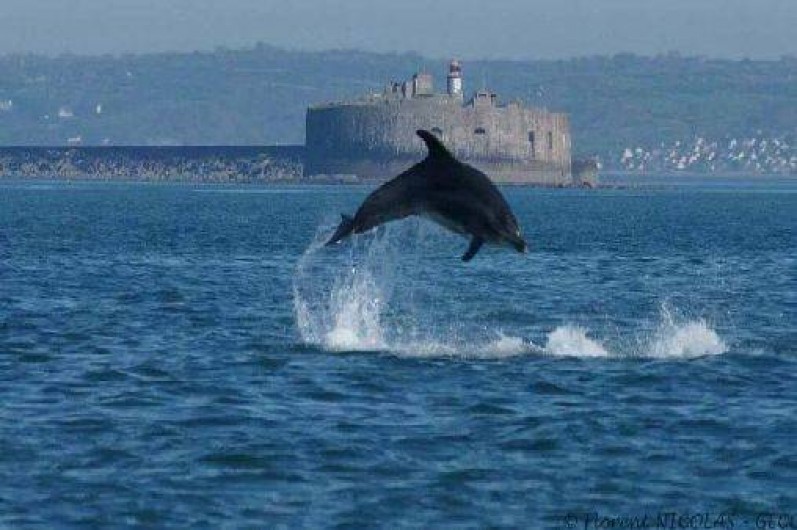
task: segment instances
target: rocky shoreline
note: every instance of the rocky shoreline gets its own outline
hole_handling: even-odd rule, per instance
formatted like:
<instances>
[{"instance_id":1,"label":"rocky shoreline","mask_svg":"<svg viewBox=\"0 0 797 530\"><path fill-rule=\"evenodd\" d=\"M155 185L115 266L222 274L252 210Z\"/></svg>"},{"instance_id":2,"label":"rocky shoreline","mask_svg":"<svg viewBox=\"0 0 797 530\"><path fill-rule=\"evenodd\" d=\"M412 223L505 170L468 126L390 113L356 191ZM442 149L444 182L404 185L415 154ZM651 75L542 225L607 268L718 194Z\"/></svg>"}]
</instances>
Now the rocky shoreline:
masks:
<instances>
[{"instance_id":1,"label":"rocky shoreline","mask_svg":"<svg viewBox=\"0 0 797 530\"><path fill-rule=\"evenodd\" d=\"M0 177L20 179L152 181L227 183L259 183L297 181L301 180L303 167L301 149L295 146L277 147L95 147L87 148L39 147L12 147L0 148Z\"/></svg>"}]
</instances>

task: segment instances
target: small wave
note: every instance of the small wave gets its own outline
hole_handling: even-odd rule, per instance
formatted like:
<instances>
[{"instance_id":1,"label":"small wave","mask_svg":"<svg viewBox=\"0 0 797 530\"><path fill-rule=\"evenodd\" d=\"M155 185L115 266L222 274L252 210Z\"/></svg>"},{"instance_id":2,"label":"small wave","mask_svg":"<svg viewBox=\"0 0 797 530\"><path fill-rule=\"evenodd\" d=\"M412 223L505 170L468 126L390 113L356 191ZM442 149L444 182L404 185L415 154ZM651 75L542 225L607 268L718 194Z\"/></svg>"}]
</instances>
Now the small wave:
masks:
<instances>
[{"instance_id":1,"label":"small wave","mask_svg":"<svg viewBox=\"0 0 797 530\"><path fill-rule=\"evenodd\" d=\"M197 193L223 194L244 195L262 195L305 194L313 191L303 187L298 187L294 188L281 186L273 188L197 188L190 191Z\"/></svg>"},{"instance_id":2,"label":"small wave","mask_svg":"<svg viewBox=\"0 0 797 530\"><path fill-rule=\"evenodd\" d=\"M522 338L498 333L496 337L492 339L472 340L468 341L444 336L443 340L437 339L420 340L405 342L399 341L391 346L389 350L402 355L417 357L457 357L479 359L502 359L525 355L539 350L534 344L523 340Z\"/></svg>"},{"instance_id":3,"label":"small wave","mask_svg":"<svg viewBox=\"0 0 797 530\"><path fill-rule=\"evenodd\" d=\"M57 186L53 184L40 184L32 183L30 184L6 184L0 185L0 189L17 190L47 191L52 191L62 189L65 187L61 186Z\"/></svg>"}]
</instances>

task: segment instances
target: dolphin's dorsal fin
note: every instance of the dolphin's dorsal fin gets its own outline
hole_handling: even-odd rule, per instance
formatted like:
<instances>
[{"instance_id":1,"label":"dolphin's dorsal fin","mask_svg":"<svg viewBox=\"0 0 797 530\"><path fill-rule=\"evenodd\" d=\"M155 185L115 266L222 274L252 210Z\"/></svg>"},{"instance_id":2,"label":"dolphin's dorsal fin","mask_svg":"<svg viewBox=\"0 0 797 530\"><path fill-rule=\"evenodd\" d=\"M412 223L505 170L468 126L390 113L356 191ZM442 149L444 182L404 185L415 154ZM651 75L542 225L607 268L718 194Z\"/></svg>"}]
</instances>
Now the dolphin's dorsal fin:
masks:
<instances>
[{"instance_id":1,"label":"dolphin's dorsal fin","mask_svg":"<svg viewBox=\"0 0 797 530\"><path fill-rule=\"evenodd\" d=\"M438 138L432 133L426 130L420 129L415 132L424 142L429 152L429 158L453 158L453 156Z\"/></svg>"}]
</instances>

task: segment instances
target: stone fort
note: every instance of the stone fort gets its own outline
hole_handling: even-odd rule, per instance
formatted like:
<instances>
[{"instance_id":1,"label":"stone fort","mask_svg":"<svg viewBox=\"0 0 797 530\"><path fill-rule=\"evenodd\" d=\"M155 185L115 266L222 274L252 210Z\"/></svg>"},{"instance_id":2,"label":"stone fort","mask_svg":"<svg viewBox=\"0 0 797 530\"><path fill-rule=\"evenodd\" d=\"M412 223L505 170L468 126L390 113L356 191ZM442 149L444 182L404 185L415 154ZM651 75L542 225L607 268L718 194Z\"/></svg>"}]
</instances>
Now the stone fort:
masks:
<instances>
[{"instance_id":1,"label":"stone fort","mask_svg":"<svg viewBox=\"0 0 797 530\"><path fill-rule=\"evenodd\" d=\"M308 107L306 118L305 176L320 175L355 175L364 180L381 180L394 176L425 156L425 147L414 132L421 127L434 133L461 159L481 169L497 182L566 185L573 184L571 165L571 137L567 115L538 108L528 107L519 102L501 103L495 93L485 89L476 91L467 100L464 95L461 64L457 60L450 62L446 92L435 93L432 74L418 72L409 81L389 83L381 93L371 94L352 101L322 104Z\"/></svg>"}]
</instances>

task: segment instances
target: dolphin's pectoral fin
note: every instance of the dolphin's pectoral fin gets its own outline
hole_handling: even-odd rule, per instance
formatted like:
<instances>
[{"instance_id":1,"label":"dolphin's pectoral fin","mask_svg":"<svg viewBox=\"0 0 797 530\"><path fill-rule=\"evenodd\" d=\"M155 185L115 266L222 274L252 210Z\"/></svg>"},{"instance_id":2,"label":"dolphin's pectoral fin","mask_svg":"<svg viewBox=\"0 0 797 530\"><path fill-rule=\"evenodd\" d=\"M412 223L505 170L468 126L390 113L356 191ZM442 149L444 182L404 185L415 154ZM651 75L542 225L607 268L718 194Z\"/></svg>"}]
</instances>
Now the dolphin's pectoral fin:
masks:
<instances>
[{"instance_id":1,"label":"dolphin's pectoral fin","mask_svg":"<svg viewBox=\"0 0 797 530\"><path fill-rule=\"evenodd\" d=\"M325 246L329 246L338 242L342 239L350 235L354 229L354 222L353 218L347 215L343 214L341 216L341 221L338 227L333 235L325 244Z\"/></svg>"},{"instance_id":2,"label":"dolphin's pectoral fin","mask_svg":"<svg viewBox=\"0 0 797 530\"><path fill-rule=\"evenodd\" d=\"M468 248L464 255L461 258L463 262L467 262L471 260L475 256L482 246L484 242L484 240L476 236L475 235L472 239Z\"/></svg>"}]
</instances>

